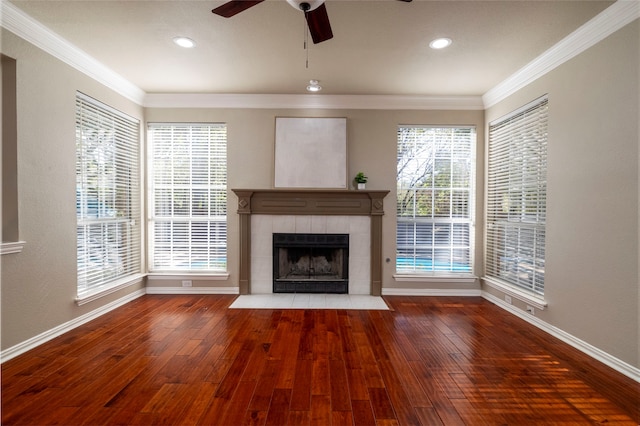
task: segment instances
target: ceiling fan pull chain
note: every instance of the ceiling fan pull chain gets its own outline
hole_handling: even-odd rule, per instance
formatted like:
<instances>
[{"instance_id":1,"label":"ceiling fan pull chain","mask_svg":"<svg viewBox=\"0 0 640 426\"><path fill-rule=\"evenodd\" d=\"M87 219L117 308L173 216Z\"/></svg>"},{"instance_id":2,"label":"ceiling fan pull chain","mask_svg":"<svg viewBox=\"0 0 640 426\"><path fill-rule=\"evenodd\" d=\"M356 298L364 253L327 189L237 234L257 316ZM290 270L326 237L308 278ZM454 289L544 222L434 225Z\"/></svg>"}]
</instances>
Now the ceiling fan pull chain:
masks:
<instances>
[{"instance_id":1,"label":"ceiling fan pull chain","mask_svg":"<svg viewBox=\"0 0 640 426\"><path fill-rule=\"evenodd\" d=\"M305 20L303 21L304 41L304 47L306 58L306 69L310 68L309 67L309 59L308 38L308 34L306 16L307 12L305 11L304 10Z\"/></svg>"}]
</instances>

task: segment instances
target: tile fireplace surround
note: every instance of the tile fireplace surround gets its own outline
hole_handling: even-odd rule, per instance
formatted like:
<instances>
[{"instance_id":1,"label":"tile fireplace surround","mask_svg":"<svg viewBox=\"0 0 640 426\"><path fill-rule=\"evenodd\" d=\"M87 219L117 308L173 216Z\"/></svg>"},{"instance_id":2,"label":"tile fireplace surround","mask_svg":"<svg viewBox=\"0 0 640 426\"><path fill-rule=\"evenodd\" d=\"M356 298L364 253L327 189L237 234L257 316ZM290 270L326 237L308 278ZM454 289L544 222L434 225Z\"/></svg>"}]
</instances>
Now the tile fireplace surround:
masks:
<instances>
[{"instance_id":1,"label":"tile fireplace surround","mask_svg":"<svg viewBox=\"0 0 640 426\"><path fill-rule=\"evenodd\" d=\"M264 293L264 283L252 282L252 271L258 270L257 265L252 265L252 215L257 221L253 226L264 226L264 222L273 223L262 216L283 216L284 221L274 221L279 223L306 222L301 217L308 216L321 218L316 222L322 222L322 218L326 218L327 223L345 223L352 229L362 227L364 222L357 218L349 219L354 216L364 216L369 221L370 250L368 254L370 266L370 288L369 295L381 296L382 278L382 230L383 200L389 191L383 190L363 190L281 189L232 189L238 198L238 203L240 248L239 265L239 294ZM331 228L324 232L334 232ZM262 242L254 241L256 245Z\"/></svg>"}]
</instances>

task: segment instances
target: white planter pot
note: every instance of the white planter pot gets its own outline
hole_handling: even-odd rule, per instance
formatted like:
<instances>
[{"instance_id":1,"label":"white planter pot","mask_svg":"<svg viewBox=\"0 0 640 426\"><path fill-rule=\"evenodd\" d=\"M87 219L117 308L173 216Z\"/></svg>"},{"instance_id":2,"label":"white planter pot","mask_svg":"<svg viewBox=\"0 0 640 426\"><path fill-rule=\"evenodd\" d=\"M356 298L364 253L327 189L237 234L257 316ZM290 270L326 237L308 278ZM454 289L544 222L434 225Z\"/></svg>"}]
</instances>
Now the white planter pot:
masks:
<instances>
[{"instance_id":1,"label":"white planter pot","mask_svg":"<svg viewBox=\"0 0 640 426\"><path fill-rule=\"evenodd\" d=\"M364 183L358 183L357 185L357 189L360 190L364 190L366 186L366 184Z\"/></svg>"}]
</instances>

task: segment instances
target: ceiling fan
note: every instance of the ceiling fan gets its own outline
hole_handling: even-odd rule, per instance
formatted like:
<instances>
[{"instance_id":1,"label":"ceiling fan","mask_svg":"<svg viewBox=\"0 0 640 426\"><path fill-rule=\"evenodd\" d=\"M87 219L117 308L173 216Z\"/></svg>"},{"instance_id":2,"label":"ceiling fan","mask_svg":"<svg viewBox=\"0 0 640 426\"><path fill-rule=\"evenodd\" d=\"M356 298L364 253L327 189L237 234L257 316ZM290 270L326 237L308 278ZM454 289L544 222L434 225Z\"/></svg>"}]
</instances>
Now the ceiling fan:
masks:
<instances>
[{"instance_id":1,"label":"ceiling fan","mask_svg":"<svg viewBox=\"0 0 640 426\"><path fill-rule=\"evenodd\" d=\"M333 38L333 36L325 4L325 0L287 0L287 2L295 8L304 12L305 17L314 45ZM226 18L231 17L264 1L265 0L232 0L212 10L213 13ZM399 0L406 2L410 2L413 0Z\"/></svg>"}]
</instances>

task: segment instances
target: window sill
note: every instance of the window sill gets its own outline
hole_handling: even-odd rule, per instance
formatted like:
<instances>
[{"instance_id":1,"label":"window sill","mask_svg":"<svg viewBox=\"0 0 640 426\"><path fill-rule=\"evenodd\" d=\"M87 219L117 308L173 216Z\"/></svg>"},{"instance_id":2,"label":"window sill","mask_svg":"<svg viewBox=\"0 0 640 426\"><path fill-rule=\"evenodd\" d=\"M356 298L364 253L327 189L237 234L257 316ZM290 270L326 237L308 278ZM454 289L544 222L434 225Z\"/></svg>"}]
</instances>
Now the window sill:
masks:
<instances>
[{"instance_id":1,"label":"window sill","mask_svg":"<svg viewBox=\"0 0 640 426\"><path fill-rule=\"evenodd\" d=\"M492 278L482 277L482 281L488 286L503 292L508 295L528 304L538 309L543 310L548 306L548 303L542 298L518 289Z\"/></svg>"},{"instance_id":2,"label":"window sill","mask_svg":"<svg viewBox=\"0 0 640 426\"><path fill-rule=\"evenodd\" d=\"M158 280L180 280L184 279L201 280L221 281L228 280L230 274L227 272L205 272L201 273L197 272L186 272L156 272L148 273L147 275L149 279Z\"/></svg>"},{"instance_id":3,"label":"window sill","mask_svg":"<svg viewBox=\"0 0 640 426\"><path fill-rule=\"evenodd\" d=\"M136 274L136 275L124 278L124 279L100 287L86 292L76 297L75 301L78 306L94 301L100 298L130 286L141 283L145 276L144 274Z\"/></svg>"},{"instance_id":4,"label":"window sill","mask_svg":"<svg viewBox=\"0 0 640 426\"><path fill-rule=\"evenodd\" d=\"M0 248L0 255L4 255L18 253L22 252L23 249L26 243L25 241L17 241L15 242L5 242L1 243Z\"/></svg>"},{"instance_id":5,"label":"window sill","mask_svg":"<svg viewBox=\"0 0 640 426\"><path fill-rule=\"evenodd\" d=\"M396 282L429 282L462 283L475 283L478 278L470 274L445 274L441 275L433 274L401 274L400 273L392 275Z\"/></svg>"}]
</instances>

